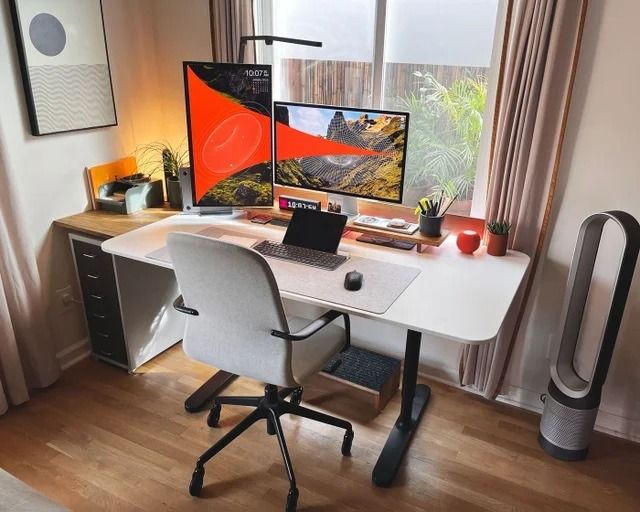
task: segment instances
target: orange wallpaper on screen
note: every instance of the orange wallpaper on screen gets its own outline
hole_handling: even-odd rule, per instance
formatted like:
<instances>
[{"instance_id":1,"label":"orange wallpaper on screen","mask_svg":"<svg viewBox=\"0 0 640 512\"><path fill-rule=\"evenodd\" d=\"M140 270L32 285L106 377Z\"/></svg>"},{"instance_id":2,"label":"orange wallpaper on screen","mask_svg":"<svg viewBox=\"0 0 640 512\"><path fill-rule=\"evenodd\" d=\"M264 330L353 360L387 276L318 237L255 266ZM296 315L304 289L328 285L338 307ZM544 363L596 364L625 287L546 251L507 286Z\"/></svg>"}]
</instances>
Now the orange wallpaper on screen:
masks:
<instances>
[{"instance_id":1,"label":"orange wallpaper on screen","mask_svg":"<svg viewBox=\"0 0 640 512\"><path fill-rule=\"evenodd\" d=\"M196 202L200 201L209 189L234 174L255 165L269 161L271 154L271 122L270 117L255 112L228 98L208 86L191 69L187 71L188 80L189 108L193 154L191 155L194 172ZM380 155L384 153L327 140L317 136L310 135L277 122L277 134L280 140L279 145L278 159L283 160L305 156L334 155Z\"/></svg>"}]
</instances>

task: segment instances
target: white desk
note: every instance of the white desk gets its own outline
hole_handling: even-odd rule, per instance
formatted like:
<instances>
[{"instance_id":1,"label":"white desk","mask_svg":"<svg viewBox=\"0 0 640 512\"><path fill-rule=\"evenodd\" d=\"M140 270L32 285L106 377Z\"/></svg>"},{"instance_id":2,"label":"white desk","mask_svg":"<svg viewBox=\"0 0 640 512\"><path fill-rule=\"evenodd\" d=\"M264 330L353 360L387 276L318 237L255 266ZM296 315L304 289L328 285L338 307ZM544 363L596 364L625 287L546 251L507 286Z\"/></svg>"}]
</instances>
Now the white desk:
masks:
<instances>
[{"instance_id":1,"label":"white desk","mask_svg":"<svg viewBox=\"0 0 640 512\"><path fill-rule=\"evenodd\" d=\"M430 391L427 386L416 384L421 334L427 333L461 343L480 344L492 341L496 337L528 267L529 257L513 251L500 258L487 256L483 247L472 256L461 254L455 246L455 241L452 237L439 248L431 248L422 254L364 244L344 238L339 250L363 257L421 268L421 273L384 314L375 314L283 291L282 297L400 326L407 329L406 349L403 376L401 413L373 472L373 481L384 487L391 484L414 431L428 402ZM104 251L113 254L129 357L135 367L182 339L184 319L170 307L179 292L169 263L146 257L149 253L166 245L166 235L171 232L198 232L211 225L220 225L250 237L282 240L285 228L249 223L240 212L232 217L205 217L177 215L105 241L101 246Z\"/></svg>"}]
</instances>

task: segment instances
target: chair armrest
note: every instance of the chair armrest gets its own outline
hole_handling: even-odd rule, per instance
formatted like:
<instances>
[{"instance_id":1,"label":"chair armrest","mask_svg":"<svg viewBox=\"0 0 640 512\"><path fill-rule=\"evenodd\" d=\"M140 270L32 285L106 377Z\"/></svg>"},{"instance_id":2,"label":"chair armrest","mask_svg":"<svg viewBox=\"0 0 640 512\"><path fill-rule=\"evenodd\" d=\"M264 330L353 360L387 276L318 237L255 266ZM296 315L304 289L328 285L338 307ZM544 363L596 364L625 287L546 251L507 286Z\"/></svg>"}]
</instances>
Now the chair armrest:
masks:
<instances>
[{"instance_id":1,"label":"chair armrest","mask_svg":"<svg viewBox=\"0 0 640 512\"><path fill-rule=\"evenodd\" d=\"M344 315L345 319L345 325L348 335L349 333L349 318L347 314L344 314L334 310L330 310L304 327L296 333L288 333L276 330L271 330L271 335L280 338L292 341L300 341L308 338L326 326L340 316ZM349 342L349 335L348 337L348 344Z\"/></svg>"},{"instance_id":2,"label":"chair armrest","mask_svg":"<svg viewBox=\"0 0 640 512\"><path fill-rule=\"evenodd\" d=\"M197 310L188 307L184 305L184 301L182 295L179 295L173 303L173 308L182 313L187 314L194 316L198 316L199 312Z\"/></svg>"}]
</instances>

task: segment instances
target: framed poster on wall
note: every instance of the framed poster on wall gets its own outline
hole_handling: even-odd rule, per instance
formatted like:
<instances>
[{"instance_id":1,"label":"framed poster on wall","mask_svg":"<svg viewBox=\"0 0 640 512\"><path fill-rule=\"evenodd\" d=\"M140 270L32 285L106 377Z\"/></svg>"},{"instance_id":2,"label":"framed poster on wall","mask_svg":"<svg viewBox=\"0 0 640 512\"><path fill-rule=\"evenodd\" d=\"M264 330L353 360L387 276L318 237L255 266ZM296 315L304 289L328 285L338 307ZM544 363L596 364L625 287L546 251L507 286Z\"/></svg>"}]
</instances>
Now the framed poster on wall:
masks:
<instances>
[{"instance_id":1,"label":"framed poster on wall","mask_svg":"<svg viewBox=\"0 0 640 512\"><path fill-rule=\"evenodd\" d=\"M104 27L101 0L9 0L32 135L43 135L116 125L117 121Z\"/></svg>"}]
</instances>

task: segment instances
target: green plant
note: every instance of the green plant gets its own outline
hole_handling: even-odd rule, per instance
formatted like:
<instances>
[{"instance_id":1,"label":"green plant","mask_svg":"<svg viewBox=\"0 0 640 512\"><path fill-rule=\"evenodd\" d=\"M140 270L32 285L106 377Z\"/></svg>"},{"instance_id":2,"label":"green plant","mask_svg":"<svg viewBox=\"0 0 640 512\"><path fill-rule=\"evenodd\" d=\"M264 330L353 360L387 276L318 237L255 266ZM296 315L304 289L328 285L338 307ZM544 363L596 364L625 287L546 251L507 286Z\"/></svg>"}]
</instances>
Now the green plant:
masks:
<instances>
[{"instance_id":1,"label":"green plant","mask_svg":"<svg viewBox=\"0 0 640 512\"><path fill-rule=\"evenodd\" d=\"M137 161L138 171L150 177L155 174L161 172L165 172L177 178L179 169L189 165L189 152L184 140L176 146L172 146L168 141L160 141L144 144L137 146L134 152Z\"/></svg>"},{"instance_id":2,"label":"green plant","mask_svg":"<svg viewBox=\"0 0 640 512\"><path fill-rule=\"evenodd\" d=\"M487 82L485 76L458 78L448 87L440 83L431 73L416 71L412 74L417 78L418 92L411 92L403 97L397 99L397 106L411 113L411 133L407 150L407 175L406 179L408 187L428 187L432 193L443 192L452 197L457 196L464 200L470 198L475 180L475 169L479 151L482 126L482 117L486 102Z\"/></svg>"},{"instance_id":3,"label":"green plant","mask_svg":"<svg viewBox=\"0 0 640 512\"><path fill-rule=\"evenodd\" d=\"M492 221L487 223L487 230L491 233L497 235L508 235L511 226L508 222L504 221L500 222L501 221Z\"/></svg>"}]
</instances>

